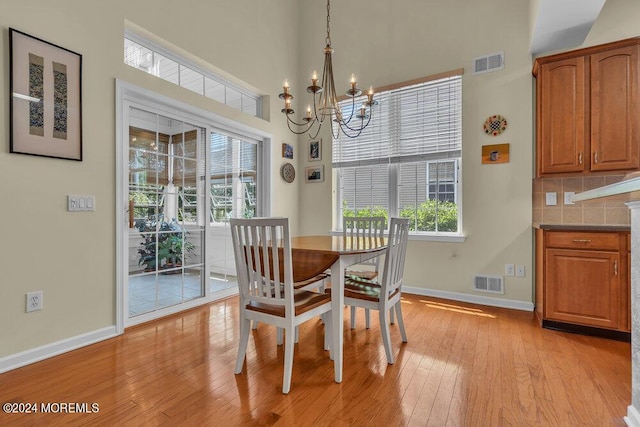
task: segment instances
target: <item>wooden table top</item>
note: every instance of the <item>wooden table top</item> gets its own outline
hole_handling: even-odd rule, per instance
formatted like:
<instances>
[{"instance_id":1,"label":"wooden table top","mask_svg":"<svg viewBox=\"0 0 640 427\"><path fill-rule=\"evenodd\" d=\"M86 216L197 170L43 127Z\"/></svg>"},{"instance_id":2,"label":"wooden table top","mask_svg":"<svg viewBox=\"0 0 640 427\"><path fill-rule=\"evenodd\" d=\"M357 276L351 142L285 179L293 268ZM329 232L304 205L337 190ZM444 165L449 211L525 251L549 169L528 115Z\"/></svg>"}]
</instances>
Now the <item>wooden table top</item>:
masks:
<instances>
[{"instance_id":1,"label":"wooden table top","mask_svg":"<svg viewBox=\"0 0 640 427\"><path fill-rule=\"evenodd\" d=\"M363 238L353 239L349 237L321 235L317 236L300 236L291 238L292 250L302 250L323 253L321 252L331 253L336 255L347 254L357 254L378 251L386 248L387 242L387 238Z\"/></svg>"},{"instance_id":2,"label":"wooden table top","mask_svg":"<svg viewBox=\"0 0 640 427\"><path fill-rule=\"evenodd\" d=\"M340 255L349 254L360 254L370 252L378 251L386 248L387 240L383 238L368 238L352 239L348 237L323 235L321 236L307 236L291 237L294 282L299 282L312 278L331 268L332 264L338 259Z\"/></svg>"}]
</instances>

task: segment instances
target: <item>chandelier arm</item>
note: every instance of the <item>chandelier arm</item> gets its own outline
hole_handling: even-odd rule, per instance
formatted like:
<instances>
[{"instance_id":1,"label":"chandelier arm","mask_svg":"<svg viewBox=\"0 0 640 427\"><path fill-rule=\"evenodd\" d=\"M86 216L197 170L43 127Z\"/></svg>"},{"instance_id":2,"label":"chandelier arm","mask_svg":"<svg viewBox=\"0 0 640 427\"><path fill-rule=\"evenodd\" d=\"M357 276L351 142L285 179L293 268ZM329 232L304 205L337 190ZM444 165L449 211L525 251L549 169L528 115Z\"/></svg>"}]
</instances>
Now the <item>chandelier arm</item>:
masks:
<instances>
[{"instance_id":1,"label":"chandelier arm","mask_svg":"<svg viewBox=\"0 0 640 427\"><path fill-rule=\"evenodd\" d=\"M351 112L349 118L345 121L344 119L343 122L345 124L346 124L350 123L354 115L355 107L355 96L352 96L352 105Z\"/></svg>"},{"instance_id":2,"label":"chandelier arm","mask_svg":"<svg viewBox=\"0 0 640 427\"><path fill-rule=\"evenodd\" d=\"M366 124L363 124L361 127L357 128L353 128L343 123L339 123L341 129L343 134L349 138L357 138L364 130L369 124L371 120L372 116L372 112L371 112L368 117ZM357 132L355 134L351 134L347 131L353 132ZM364 117L362 121L363 123L364 121Z\"/></svg>"},{"instance_id":3,"label":"chandelier arm","mask_svg":"<svg viewBox=\"0 0 640 427\"><path fill-rule=\"evenodd\" d=\"M317 104L316 97L316 93L314 93L313 96L314 119L316 121L320 124L320 127L324 122L324 117L318 115Z\"/></svg>"},{"instance_id":4,"label":"chandelier arm","mask_svg":"<svg viewBox=\"0 0 640 427\"><path fill-rule=\"evenodd\" d=\"M292 124L299 127L303 127L305 126L309 127L309 123L313 121L314 121L314 119L308 120L310 121L301 122L299 123L293 120L287 114L287 121Z\"/></svg>"},{"instance_id":5,"label":"chandelier arm","mask_svg":"<svg viewBox=\"0 0 640 427\"><path fill-rule=\"evenodd\" d=\"M341 124L340 127L341 130L344 135L351 139L356 138L361 134L364 129L364 127L354 129ZM354 134L350 132L355 132L355 134Z\"/></svg>"},{"instance_id":6,"label":"chandelier arm","mask_svg":"<svg viewBox=\"0 0 640 427\"><path fill-rule=\"evenodd\" d=\"M367 121L365 125L364 121L364 117L361 118L361 126L359 127L353 127L349 126L349 122L343 122L341 123L341 127L345 128L353 132L359 132L358 135L367 127L371 120L373 113L371 108L369 115L367 117Z\"/></svg>"},{"instance_id":7,"label":"chandelier arm","mask_svg":"<svg viewBox=\"0 0 640 427\"><path fill-rule=\"evenodd\" d=\"M304 134L310 130L315 120L312 120L307 123L298 123L292 120L287 116L287 124L290 131L295 134L298 135ZM291 123L292 124L299 127L304 127L304 129L302 130L296 130L291 127Z\"/></svg>"},{"instance_id":8,"label":"chandelier arm","mask_svg":"<svg viewBox=\"0 0 640 427\"><path fill-rule=\"evenodd\" d=\"M311 130L312 127L309 128L309 135L311 139L316 139L319 134L320 130L322 126L322 123L319 123L316 131L314 135L313 133L312 135Z\"/></svg>"}]
</instances>

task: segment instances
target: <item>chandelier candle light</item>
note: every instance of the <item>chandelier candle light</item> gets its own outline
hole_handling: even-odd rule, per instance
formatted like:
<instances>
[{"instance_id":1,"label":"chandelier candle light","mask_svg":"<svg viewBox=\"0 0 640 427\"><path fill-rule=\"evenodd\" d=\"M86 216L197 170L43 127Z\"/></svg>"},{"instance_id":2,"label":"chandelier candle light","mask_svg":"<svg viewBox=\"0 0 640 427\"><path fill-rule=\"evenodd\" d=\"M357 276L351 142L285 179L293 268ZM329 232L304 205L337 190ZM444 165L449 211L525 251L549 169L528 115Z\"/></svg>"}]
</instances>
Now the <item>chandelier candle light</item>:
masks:
<instances>
[{"instance_id":1,"label":"chandelier candle light","mask_svg":"<svg viewBox=\"0 0 640 427\"><path fill-rule=\"evenodd\" d=\"M313 110L311 104L307 107L305 115L300 123L294 121L291 117L295 112L292 107L293 96L290 91L290 87L286 79L284 83L283 92L279 96L284 102L284 107L281 111L286 115L288 128L295 134L303 134L308 132L311 138L315 139L319 133L321 127L325 120L333 117L333 121L337 124L335 135L336 139L341 132L348 137L355 138L366 128L371 119L373 107L378 102L373 99L374 93L372 86L368 91L367 100L363 102L359 109L356 109L356 100L362 93L357 87L357 82L354 74L351 75L350 88L346 91L346 95L351 98L351 108L347 118L344 117L339 105L336 93L332 65L332 55L334 51L331 46L330 29L330 0L327 0L327 26L326 45L324 49L324 66L322 78L322 85L318 85L318 74L314 70L311 80L311 85L307 87L307 92L313 94Z\"/></svg>"}]
</instances>

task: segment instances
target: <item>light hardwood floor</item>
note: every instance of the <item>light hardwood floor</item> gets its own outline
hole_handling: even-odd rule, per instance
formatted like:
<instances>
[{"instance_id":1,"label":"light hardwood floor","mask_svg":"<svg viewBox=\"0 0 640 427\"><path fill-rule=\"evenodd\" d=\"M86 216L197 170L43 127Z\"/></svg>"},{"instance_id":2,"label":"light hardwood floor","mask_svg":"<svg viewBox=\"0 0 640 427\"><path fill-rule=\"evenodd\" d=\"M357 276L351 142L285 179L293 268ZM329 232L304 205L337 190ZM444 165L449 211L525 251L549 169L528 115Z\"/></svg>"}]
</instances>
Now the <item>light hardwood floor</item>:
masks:
<instances>
[{"instance_id":1,"label":"light hardwood floor","mask_svg":"<svg viewBox=\"0 0 640 427\"><path fill-rule=\"evenodd\" d=\"M372 329L365 330L362 309L358 314L358 329L345 331L344 380L340 385L333 382L333 364L322 347L323 325L312 321L302 326L294 360L291 394L281 395L283 364L282 347L277 347L274 328L261 324L250 339L245 370L240 376L233 373L238 341L237 297L129 329L121 336L0 375L0 402L59 402L98 403L100 412L88 414L0 414L0 425L48 425L61 423L74 425L341 425L526 426L620 426L631 399L630 344L541 329L534 320L532 313L434 299L404 294L403 309L409 342L402 345L397 327L392 325L392 343L397 363L387 366L376 315L372 317ZM345 329L350 318L346 312Z\"/></svg>"}]
</instances>

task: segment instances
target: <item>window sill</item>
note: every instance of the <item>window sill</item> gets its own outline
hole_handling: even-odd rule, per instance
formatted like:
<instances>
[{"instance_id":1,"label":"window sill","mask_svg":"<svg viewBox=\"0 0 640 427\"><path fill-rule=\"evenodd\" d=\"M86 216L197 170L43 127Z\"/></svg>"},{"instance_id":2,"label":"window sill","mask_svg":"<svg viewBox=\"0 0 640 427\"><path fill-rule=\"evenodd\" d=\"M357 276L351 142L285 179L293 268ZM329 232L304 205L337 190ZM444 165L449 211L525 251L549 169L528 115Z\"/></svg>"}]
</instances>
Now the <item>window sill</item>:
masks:
<instances>
[{"instance_id":1,"label":"window sill","mask_svg":"<svg viewBox=\"0 0 640 427\"><path fill-rule=\"evenodd\" d=\"M462 234L444 234L436 235L432 234L416 233L409 233L409 240L422 241L430 241L452 243L463 243L466 239L467 236ZM343 232L339 231L331 231L329 235L336 236L341 236Z\"/></svg>"}]
</instances>

